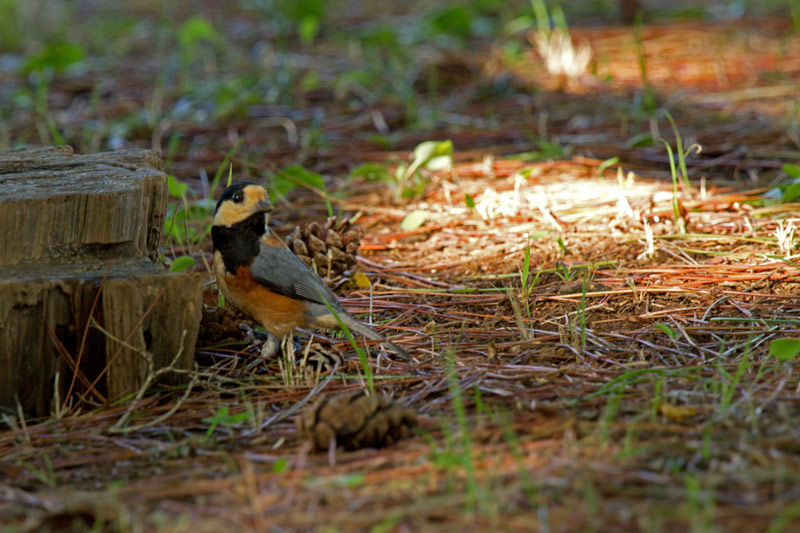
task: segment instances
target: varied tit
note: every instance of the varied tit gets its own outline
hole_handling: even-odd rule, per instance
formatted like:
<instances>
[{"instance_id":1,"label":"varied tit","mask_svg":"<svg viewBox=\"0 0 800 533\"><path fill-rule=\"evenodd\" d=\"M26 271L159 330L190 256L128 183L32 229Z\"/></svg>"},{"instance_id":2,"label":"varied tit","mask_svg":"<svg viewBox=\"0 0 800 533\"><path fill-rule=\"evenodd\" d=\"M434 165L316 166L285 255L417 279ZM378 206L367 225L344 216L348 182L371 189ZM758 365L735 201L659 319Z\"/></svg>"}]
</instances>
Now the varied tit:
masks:
<instances>
[{"instance_id":1,"label":"varied tit","mask_svg":"<svg viewBox=\"0 0 800 533\"><path fill-rule=\"evenodd\" d=\"M212 238L214 250L214 270L218 286L228 301L257 322L269 333L261 353L263 357L272 357L278 352L282 339L298 328L340 328L339 320L351 331L370 339L382 341L405 360L411 359L407 352L360 322L346 312L335 295L315 272L292 252L267 226L268 214L273 210L263 186L249 181L242 181L227 187L217 202L212 229Z\"/></svg>"}]
</instances>

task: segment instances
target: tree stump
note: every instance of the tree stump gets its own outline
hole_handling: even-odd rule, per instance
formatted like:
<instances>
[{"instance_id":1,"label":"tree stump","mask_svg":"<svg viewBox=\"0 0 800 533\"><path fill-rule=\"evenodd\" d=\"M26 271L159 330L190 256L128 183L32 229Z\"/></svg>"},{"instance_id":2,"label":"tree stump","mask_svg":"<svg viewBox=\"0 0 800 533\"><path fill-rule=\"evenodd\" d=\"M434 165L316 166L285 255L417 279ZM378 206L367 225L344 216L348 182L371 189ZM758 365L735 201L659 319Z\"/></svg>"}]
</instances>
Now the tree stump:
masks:
<instances>
[{"instance_id":1,"label":"tree stump","mask_svg":"<svg viewBox=\"0 0 800 533\"><path fill-rule=\"evenodd\" d=\"M63 400L74 378L74 389L92 401L111 402L136 391L145 378L148 364L143 352L151 353L155 368L167 366L180 351L175 368L190 368L202 309L202 278L196 274L172 274L154 262L163 244L168 191L161 161L153 151L133 150L76 156L68 146L38 149L0 152L0 273L0 406L16 409L18 401L26 412L38 416L49 414L55 394ZM165 382L181 382L182 376L168 373ZM105 332L93 326L92 318Z\"/></svg>"}]
</instances>

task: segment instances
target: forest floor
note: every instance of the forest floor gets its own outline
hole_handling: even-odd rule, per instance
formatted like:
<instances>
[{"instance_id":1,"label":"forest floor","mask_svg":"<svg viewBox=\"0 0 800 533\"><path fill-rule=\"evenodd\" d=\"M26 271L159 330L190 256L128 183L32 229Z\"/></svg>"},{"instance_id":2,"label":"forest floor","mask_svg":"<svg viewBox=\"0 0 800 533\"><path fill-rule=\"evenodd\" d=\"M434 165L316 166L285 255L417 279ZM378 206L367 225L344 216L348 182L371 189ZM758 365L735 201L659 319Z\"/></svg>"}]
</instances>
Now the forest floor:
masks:
<instances>
[{"instance_id":1,"label":"forest floor","mask_svg":"<svg viewBox=\"0 0 800 533\"><path fill-rule=\"evenodd\" d=\"M411 6L373 2L362 12L347 2L323 19L312 1L298 16L286 2L273 18L257 2L141 3L79 2L35 14L15 1L22 22L52 17L64 31L40 30L44 49L21 32L12 51L0 57L0 142L5 147L68 143L80 153L136 146L160 151L176 195L165 262L188 255L211 282L208 228L215 198L228 178L257 180L275 192L273 226L279 234L332 213L350 217L364 231L357 268L370 283L344 283L337 290L346 308L407 349L414 361L401 361L374 345L369 363L374 389L417 413L415 434L382 449L315 451L296 429L292 405L369 386L363 363L347 339L331 333L297 334L297 360L310 344L325 358L338 353L336 372L285 359L263 362L238 332L202 329L190 386L152 389L119 431L129 403L107 406L66 404L47 419L24 419L4 412L0 428L0 531L283 531L798 531L800 527L800 374L794 367L800 333L800 273L794 240L800 174L800 35L788 15L718 19L650 18L638 29L585 13L567 14L573 42L592 47L586 71L572 78L548 72L534 43L536 19L482 11L467 1L415 14ZM409 167L415 148L426 142L452 163ZM219 302L214 284L206 289L207 317ZM478 31L505 16L505 34Z\"/></svg>"}]
</instances>

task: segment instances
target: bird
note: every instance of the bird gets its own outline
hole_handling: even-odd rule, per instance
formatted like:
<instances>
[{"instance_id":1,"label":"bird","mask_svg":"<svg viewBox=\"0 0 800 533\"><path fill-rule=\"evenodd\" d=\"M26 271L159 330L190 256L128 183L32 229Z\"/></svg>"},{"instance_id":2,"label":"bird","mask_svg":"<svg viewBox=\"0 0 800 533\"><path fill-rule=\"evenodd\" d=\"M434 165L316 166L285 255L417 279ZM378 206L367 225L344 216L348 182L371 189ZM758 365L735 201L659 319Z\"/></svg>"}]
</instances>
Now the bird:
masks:
<instances>
[{"instance_id":1,"label":"bird","mask_svg":"<svg viewBox=\"0 0 800 533\"><path fill-rule=\"evenodd\" d=\"M350 315L343 307L336 296L315 271L294 254L268 226L268 218L273 209L265 188L253 181L240 181L225 188L216 205L211 232L214 253L213 267L218 287L228 302L260 324L268 334L260 355L269 359L278 353L282 340L298 328L346 329L369 339L380 341L390 348L402 359L411 360L407 351L379 334Z\"/></svg>"}]
</instances>

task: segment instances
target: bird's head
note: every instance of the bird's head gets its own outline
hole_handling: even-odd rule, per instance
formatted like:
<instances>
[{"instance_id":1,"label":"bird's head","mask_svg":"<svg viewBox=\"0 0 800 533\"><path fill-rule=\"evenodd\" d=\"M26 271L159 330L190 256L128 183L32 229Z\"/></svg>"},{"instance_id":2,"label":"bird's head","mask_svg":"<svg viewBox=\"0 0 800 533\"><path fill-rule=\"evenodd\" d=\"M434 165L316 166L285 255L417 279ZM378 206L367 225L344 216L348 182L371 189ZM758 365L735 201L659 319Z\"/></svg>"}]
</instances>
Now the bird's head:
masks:
<instances>
[{"instance_id":1,"label":"bird's head","mask_svg":"<svg viewBox=\"0 0 800 533\"><path fill-rule=\"evenodd\" d=\"M248 218L255 214L260 213L267 215L273 208L269 201L265 188L251 181L241 181L226 188L217 202L214 218L214 225L221 226L231 226Z\"/></svg>"}]
</instances>

